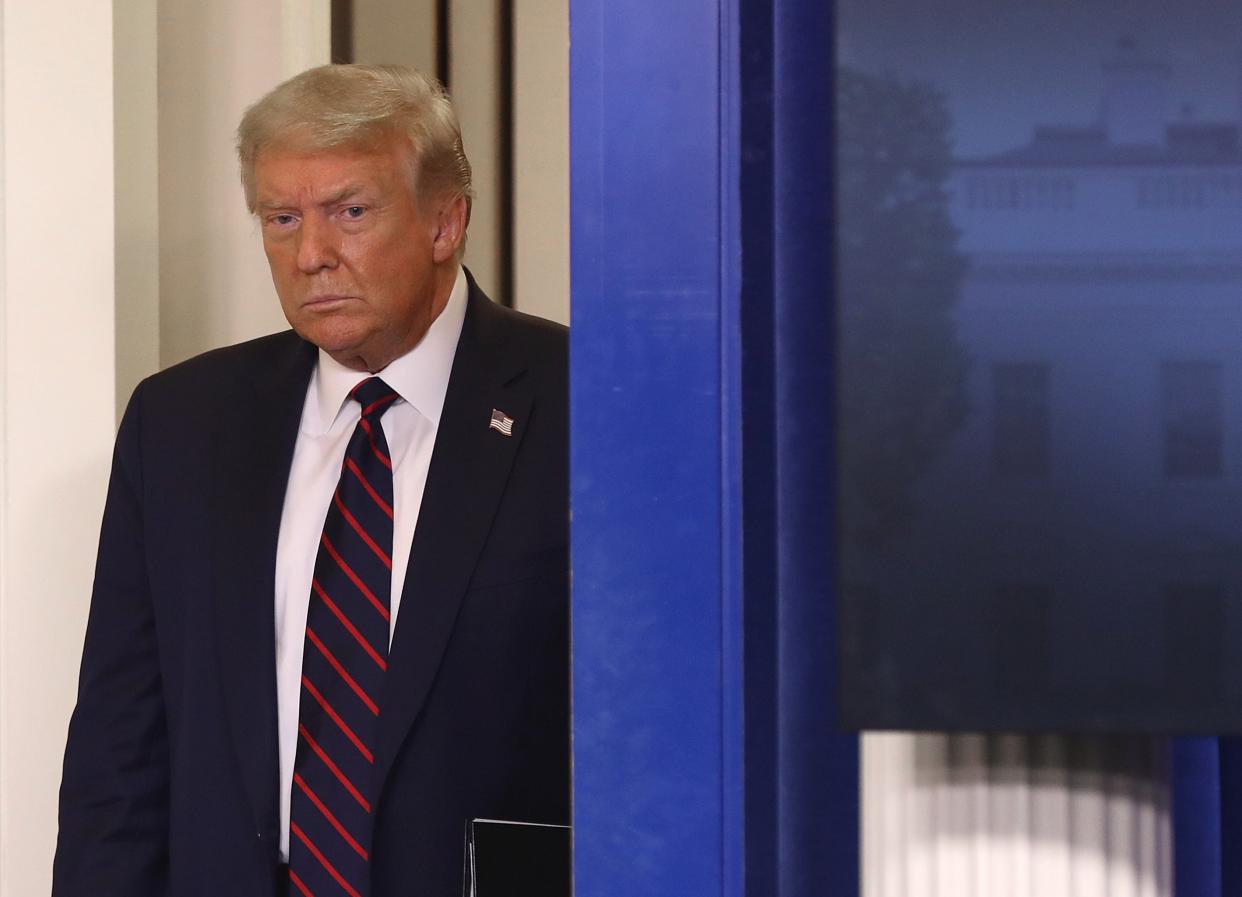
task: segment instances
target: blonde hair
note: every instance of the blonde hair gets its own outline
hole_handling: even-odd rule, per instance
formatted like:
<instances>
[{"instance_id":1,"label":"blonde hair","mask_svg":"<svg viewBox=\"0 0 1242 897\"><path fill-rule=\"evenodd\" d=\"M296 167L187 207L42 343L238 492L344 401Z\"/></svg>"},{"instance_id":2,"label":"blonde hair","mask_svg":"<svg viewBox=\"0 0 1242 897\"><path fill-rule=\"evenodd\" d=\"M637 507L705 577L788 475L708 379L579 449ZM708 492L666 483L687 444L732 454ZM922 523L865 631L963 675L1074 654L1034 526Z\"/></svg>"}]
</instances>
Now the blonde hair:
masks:
<instances>
[{"instance_id":1,"label":"blonde hair","mask_svg":"<svg viewBox=\"0 0 1242 897\"><path fill-rule=\"evenodd\" d=\"M247 207L252 214L256 204L255 164L259 153L269 146L311 151L338 148L369 148L393 137L405 137L411 143L411 186L419 200L433 196L462 197L466 203L467 221L473 196L470 164L464 153L458 120L450 98L439 82L410 67L391 65L326 65L303 72L282 83L246 110L237 131L237 151Z\"/></svg>"}]
</instances>

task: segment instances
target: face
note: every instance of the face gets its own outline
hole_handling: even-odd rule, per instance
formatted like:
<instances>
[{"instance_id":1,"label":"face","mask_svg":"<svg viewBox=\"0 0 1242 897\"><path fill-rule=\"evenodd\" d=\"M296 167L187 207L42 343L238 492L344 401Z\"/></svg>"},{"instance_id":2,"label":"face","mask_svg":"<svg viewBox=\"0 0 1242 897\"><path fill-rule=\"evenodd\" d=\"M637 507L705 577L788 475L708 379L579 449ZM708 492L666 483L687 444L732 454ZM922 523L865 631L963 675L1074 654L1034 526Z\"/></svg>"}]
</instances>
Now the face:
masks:
<instances>
[{"instance_id":1,"label":"face","mask_svg":"<svg viewBox=\"0 0 1242 897\"><path fill-rule=\"evenodd\" d=\"M419 203L409 183L407 146L395 139L372 150L297 151L274 148L261 151L255 165L256 212L261 223L264 247L284 314L295 331L346 366L375 372L417 344L447 301L456 272L455 253L464 232L464 201Z\"/></svg>"}]
</instances>

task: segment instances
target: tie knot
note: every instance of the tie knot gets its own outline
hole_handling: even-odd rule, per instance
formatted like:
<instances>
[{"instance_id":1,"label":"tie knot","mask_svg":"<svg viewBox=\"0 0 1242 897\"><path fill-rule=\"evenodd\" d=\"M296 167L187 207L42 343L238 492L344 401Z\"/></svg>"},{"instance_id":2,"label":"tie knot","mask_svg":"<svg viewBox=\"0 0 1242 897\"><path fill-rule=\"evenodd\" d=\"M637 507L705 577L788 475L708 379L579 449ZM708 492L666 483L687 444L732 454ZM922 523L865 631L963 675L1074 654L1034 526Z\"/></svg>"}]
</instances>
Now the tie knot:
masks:
<instances>
[{"instance_id":1,"label":"tie knot","mask_svg":"<svg viewBox=\"0 0 1242 897\"><path fill-rule=\"evenodd\" d=\"M362 406L362 414L363 418L378 419L384 412L400 396L379 377L370 377L354 387L349 395Z\"/></svg>"}]
</instances>

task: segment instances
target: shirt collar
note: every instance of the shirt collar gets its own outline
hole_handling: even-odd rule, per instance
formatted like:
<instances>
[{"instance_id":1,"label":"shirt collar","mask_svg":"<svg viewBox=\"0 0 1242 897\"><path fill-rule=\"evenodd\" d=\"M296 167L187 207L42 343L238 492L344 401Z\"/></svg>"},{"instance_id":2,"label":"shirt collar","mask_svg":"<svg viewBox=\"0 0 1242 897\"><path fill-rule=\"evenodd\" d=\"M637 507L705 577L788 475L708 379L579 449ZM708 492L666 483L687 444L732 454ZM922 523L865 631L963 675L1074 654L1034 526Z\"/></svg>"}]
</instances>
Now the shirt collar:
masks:
<instances>
[{"instance_id":1,"label":"shirt collar","mask_svg":"<svg viewBox=\"0 0 1242 897\"><path fill-rule=\"evenodd\" d=\"M424 336L414 347L376 374L426 419L438 427L449 377L466 310L467 286L463 269L458 266L455 280L445 307L432 323ZM330 429L345 405L350 391L359 383L374 375L345 368L320 348L310 390L315 400L309 403L302 428L312 434L323 434Z\"/></svg>"}]
</instances>

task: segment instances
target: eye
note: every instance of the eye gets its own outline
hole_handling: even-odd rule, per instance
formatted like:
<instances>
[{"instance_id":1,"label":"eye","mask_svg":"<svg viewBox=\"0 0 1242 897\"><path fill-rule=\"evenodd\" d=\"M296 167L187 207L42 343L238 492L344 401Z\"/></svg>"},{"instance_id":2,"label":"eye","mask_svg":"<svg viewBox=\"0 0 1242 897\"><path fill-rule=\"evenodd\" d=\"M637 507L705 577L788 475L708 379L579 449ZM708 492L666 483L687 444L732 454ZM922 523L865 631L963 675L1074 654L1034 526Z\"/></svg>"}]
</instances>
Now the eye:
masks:
<instances>
[{"instance_id":1,"label":"eye","mask_svg":"<svg viewBox=\"0 0 1242 897\"><path fill-rule=\"evenodd\" d=\"M285 213L280 213L271 216L267 219L270 224L280 227L286 227L296 222L295 216Z\"/></svg>"},{"instance_id":2,"label":"eye","mask_svg":"<svg viewBox=\"0 0 1242 897\"><path fill-rule=\"evenodd\" d=\"M361 218L365 213L366 209L362 206L349 206L344 209L343 213L346 218L355 220Z\"/></svg>"}]
</instances>

